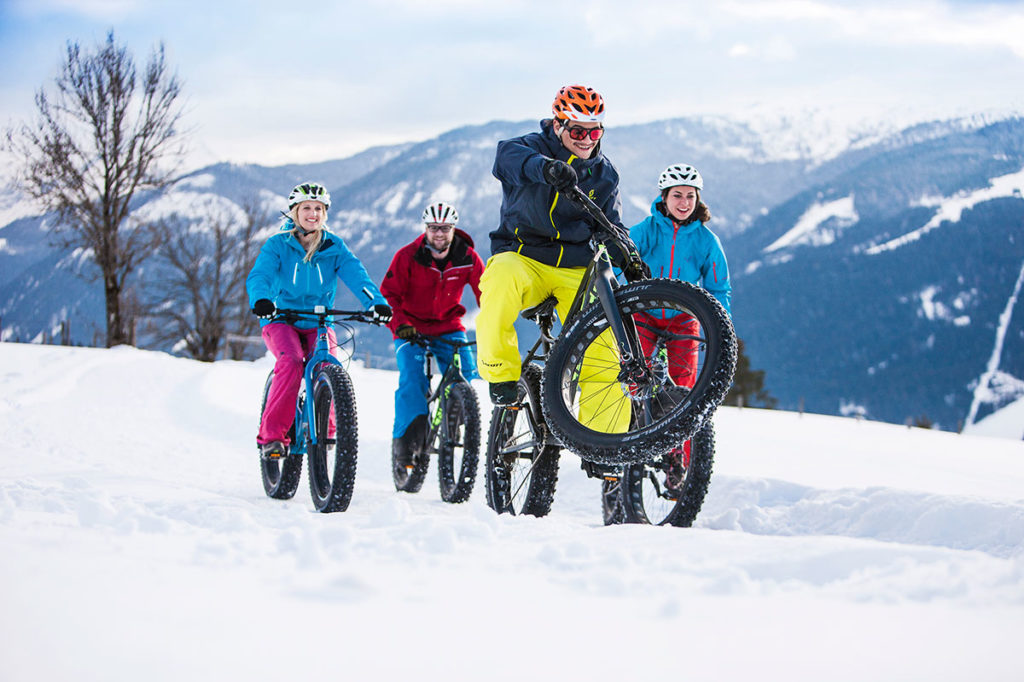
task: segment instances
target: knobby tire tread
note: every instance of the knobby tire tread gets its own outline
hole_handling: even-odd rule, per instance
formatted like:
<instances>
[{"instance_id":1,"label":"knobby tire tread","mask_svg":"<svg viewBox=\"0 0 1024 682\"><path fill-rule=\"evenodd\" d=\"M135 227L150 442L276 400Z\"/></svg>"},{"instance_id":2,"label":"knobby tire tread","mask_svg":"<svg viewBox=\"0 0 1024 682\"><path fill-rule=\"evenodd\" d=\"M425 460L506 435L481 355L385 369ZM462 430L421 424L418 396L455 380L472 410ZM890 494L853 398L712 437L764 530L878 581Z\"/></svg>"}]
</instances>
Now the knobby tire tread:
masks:
<instances>
[{"instance_id":1,"label":"knobby tire tread","mask_svg":"<svg viewBox=\"0 0 1024 682\"><path fill-rule=\"evenodd\" d=\"M586 460L614 465L644 462L655 458L693 436L723 400L732 382L737 356L737 340L729 316L719 302L705 290L690 283L668 279L653 279L631 283L615 290L615 300L620 311L624 306L635 312L660 308L659 303L672 302L692 312L701 325L702 334L708 339L708 354L703 365L707 368L698 378L685 407L676 409L649 425L622 433L602 433L582 426L562 400L562 378L598 334L595 330L608 328L605 316L600 303L589 306L561 332L548 355L543 374L542 399L545 421L561 444Z\"/></svg>"},{"instance_id":2,"label":"knobby tire tread","mask_svg":"<svg viewBox=\"0 0 1024 682\"><path fill-rule=\"evenodd\" d=\"M261 476L265 492L270 497L274 499L291 499L297 491L300 481L302 469L302 455L296 453L277 460L267 460L260 457ZM269 374L265 383L260 411L260 424L262 419L274 374L273 369ZM289 441L294 443L295 433L294 424L288 432Z\"/></svg>"},{"instance_id":3,"label":"knobby tire tread","mask_svg":"<svg viewBox=\"0 0 1024 682\"><path fill-rule=\"evenodd\" d=\"M318 371L313 383L313 396L315 412L318 416L318 445L314 447L310 441L307 454L311 496L317 511L324 513L343 512L348 508L353 492L357 462L358 439L356 410L353 386L349 377L342 367L332 364L325 364ZM336 426L336 446L333 470L328 472L329 465L324 454L324 438L327 431L325 404L333 398Z\"/></svg>"},{"instance_id":4,"label":"knobby tire tread","mask_svg":"<svg viewBox=\"0 0 1024 682\"><path fill-rule=\"evenodd\" d=\"M485 471L485 486L488 505L498 513L522 514L543 517L549 513L553 502L557 482L560 450L558 446L549 444L540 448L534 447L532 454L535 463L528 482L520 493L521 507L518 512L511 497L512 473L501 459L500 452L504 442L512 435L508 431L514 424L514 419L508 420L509 412L505 407L494 407L488 438ZM520 390L525 396L524 409L532 409L539 429L543 430L543 415L539 405L541 370L536 364L525 365L519 382ZM534 440L543 442L544 433L534 433Z\"/></svg>"},{"instance_id":5,"label":"knobby tire tread","mask_svg":"<svg viewBox=\"0 0 1024 682\"><path fill-rule=\"evenodd\" d=\"M481 422L477 396L471 385L465 382L451 384L449 395L443 398L442 421L448 427L439 429L438 440L438 473L441 499L449 503L462 503L469 499L475 483L479 460ZM454 448L450 438L446 438L448 431L453 426L462 426L462 458L458 474L454 470ZM459 419L449 418L453 415L462 415Z\"/></svg>"},{"instance_id":6,"label":"knobby tire tread","mask_svg":"<svg viewBox=\"0 0 1024 682\"><path fill-rule=\"evenodd\" d=\"M649 471L644 464L628 465L624 467L621 483L622 495L621 499L625 522L642 524L669 525L677 527L691 527L701 509L708 490L713 466L715 439L713 425L709 419L692 438L690 464L684 480L682 492L668 513L662 518L650 518L654 511L645 509L644 496L644 485L651 485L647 478Z\"/></svg>"}]
</instances>

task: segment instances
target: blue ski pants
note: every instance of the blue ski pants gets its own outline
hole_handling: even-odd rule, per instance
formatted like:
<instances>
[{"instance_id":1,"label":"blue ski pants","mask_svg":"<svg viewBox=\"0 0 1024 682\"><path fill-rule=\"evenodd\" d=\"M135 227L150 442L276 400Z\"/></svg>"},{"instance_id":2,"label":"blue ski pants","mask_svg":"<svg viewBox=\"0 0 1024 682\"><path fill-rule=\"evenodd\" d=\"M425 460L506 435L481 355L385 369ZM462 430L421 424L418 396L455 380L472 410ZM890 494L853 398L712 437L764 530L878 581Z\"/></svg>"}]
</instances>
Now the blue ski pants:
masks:
<instances>
[{"instance_id":1,"label":"blue ski pants","mask_svg":"<svg viewBox=\"0 0 1024 682\"><path fill-rule=\"evenodd\" d=\"M400 438L417 415L427 415L427 400L430 390L425 369L425 347L400 339L394 340L399 376L399 384L395 394L393 437ZM443 374L452 360L454 347L440 340L430 339L427 343L437 362L437 367L431 369L435 376ZM462 374L467 380L478 378L474 348L470 346L459 349L460 361ZM466 342L467 338L465 332L458 331L438 336L437 339Z\"/></svg>"}]
</instances>

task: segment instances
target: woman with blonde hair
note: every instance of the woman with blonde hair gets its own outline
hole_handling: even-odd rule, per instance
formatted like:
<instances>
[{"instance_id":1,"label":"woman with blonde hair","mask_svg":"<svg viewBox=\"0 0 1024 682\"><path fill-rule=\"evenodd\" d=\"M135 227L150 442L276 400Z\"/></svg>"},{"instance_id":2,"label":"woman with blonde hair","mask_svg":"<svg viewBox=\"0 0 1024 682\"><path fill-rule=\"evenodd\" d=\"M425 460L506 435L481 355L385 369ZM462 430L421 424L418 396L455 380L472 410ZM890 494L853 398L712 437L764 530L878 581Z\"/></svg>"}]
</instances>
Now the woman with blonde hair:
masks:
<instances>
[{"instance_id":1,"label":"woman with blonde hair","mask_svg":"<svg viewBox=\"0 0 1024 682\"><path fill-rule=\"evenodd\" d=\"M383 322L391 320L391 309L360 261L348 248L341 237L326 228L327 213L331 203L330 194L319 183L303 183L293 188L288 201L289 210L280 231L269 238L263 246L247 279L247 291L252 312L261 318L261 336L276 360L274 374L256 441L264 459L286 456L290 444L287 435L294 419L294 407L301 381L305 355L311 351L316 342L316 323L311 320L284 321L275 317L278 308L293 309L310 309L318 305L333 309L339 277L358 299ZM336 347L333 329L329 329L329 344Z\"/></svg>"}]
</instances>

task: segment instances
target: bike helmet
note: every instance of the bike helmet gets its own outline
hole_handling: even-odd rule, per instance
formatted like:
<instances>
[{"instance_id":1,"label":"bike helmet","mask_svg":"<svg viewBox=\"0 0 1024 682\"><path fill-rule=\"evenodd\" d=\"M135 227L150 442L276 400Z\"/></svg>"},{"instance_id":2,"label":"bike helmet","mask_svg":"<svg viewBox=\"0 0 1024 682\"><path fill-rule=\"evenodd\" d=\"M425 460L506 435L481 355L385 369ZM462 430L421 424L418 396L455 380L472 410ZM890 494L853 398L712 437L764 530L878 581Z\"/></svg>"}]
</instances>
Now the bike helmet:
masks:
<instances>
[{"instance_id":1,"label":"bike helmet","mask_svg":"<svg viewBox=\"0 0 1024 682\"><path fill-rule=\"evenodd\" d=\"M445 202L435 202L428 205L425 209L421 218L424 223L433 224L443 224L456 225L459 219L459 215L455 207Z\"/></svg>"},{"instance_id":2,"label":"bike helmet","mask_svg":"<svg viewBox=\"0 0 1024 682\"><path fill-rule=\"evenodd\" d=\"M330 208L331 201L330 196L326 189L320 183L304 183L295 187L290 194L288 200L289 211L301 202L312 200L321 202L327 210Z\"/></svg>"},{"instance_id":3,"label":"bike helmet","mask_svg":"<svg viewBox=\"0 0 1024 682\"><path fill-rule=\"evenodd\" d=\"M553 102L552 109L555 119L589 122L603 122L605 110L603 99L594 89L579 85L563 86L558 92Z\"/></svg>"},{"instance_id":4,"label":"bike helmet","mask_svg":"<svg viewBox=\"0 0 1024 682\"><path fill-rule=\"evenodd\" d=\"M692 166L685 164L674 164L665 169L660 175L658 183L658 189L661 190L676 186L690 186L702 191L703 186L703 181L699 172Z\"/></svg>"}]
</instances>

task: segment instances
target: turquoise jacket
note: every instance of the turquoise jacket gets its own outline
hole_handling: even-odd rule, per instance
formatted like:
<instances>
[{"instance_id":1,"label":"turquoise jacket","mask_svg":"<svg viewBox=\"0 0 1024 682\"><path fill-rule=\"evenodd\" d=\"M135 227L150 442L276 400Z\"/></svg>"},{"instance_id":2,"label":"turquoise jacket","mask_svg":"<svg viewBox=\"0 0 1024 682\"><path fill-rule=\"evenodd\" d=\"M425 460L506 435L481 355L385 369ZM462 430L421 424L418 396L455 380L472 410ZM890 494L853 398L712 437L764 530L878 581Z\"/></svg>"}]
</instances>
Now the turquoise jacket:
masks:
<instances>
[{"instance_id":1,"label":"turquoise jacket","mask_svg":"<svg viewBox=\"0 0 1024 682\"><path fill-rule=\"evenodd\" d=\"M659 209L662 202L660 197L652 203L651 215L630 229L630 234L644 260L650 266L653 277L666 277L686 281L702 287L714 296L731 316L731 286L727 261L718 237L700 221L678 226Z\"/></svg>"},{"instance_id":2,"label":"turquoise jacket","mask_svg":"<svg viewBox=\"0 0 1024 682\"><path fill-rule=\"evenodd\" d=\"M269 238L262 247L246 282L250 308L259 299L269 299L279 308L310 309L317 305L333 308L339 277L366 309L387 302L369 276L361 262L348 248L340 236L325 230L320 246L309 262L304 262L306 251L296 236L290 230L295 226L290 220L286 220L279 233ZM299 320L294 326L306 328L317 326L314 320ZM267 324L270 320L261 320L261 327Z\"/></svg>"}]
</instances>

